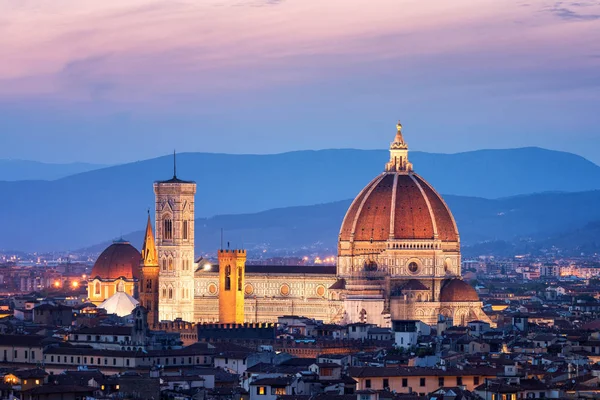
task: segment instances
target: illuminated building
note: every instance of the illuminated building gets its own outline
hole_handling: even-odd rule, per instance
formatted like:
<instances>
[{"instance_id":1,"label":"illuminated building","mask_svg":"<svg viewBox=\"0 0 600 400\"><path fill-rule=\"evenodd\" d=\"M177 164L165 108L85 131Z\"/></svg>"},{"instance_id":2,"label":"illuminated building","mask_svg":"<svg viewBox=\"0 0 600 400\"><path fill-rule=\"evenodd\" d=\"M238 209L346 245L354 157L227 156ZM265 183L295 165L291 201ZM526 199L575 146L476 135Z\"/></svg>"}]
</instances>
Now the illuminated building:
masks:
<instances>
[{"instance_id":1,"label":"illuminated building","mask_svg":"<svg viewBox=\"0 0 600 400\"><path fill-rule=\"evenodd\" d=\"M481 309L482 305L475 290L461 279L461 258L459 233L451 212L442 198L427 181L414 172L402 131L402 125L398 124L395 138L390 147L390 158L381 174L376 177L359 193L347 211L339 233L337 266L321 265L299 267L268 265L245 265L246 254L236 250L220 251L217 265L201 258L194 262L194 209L195 183L178 179L175 174L172 179L154 183L156 203L156 256L150 245L152 232L149 222L140 268L143 282L146 278L152 282L152 292L140 291L141 304L158 313L158 320L174 320L178 318L191 322L276 322L278 316L299 315L332 323L364 322L390 327L391 320L420 320L428 324L436 324L439 315L452 318L455 324L463 325L472 320L490 321ZM158 293L155 288L158 275ZM94 278L90 282L93 291Z\"/></svg>"}]
</instances>

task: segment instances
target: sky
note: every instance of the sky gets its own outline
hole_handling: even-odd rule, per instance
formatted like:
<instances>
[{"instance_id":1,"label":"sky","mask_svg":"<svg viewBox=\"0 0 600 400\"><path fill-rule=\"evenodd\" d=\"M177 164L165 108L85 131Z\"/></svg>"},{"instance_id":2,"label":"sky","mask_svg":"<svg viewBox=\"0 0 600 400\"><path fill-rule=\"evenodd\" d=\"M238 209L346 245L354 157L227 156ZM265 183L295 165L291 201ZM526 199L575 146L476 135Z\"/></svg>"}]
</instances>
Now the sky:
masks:
<instances>
[{"instance_id":1,"label":"sky","mask_svg":"<svg viewBox=\"0 0 600 400\"><path fill-rule=\"evenodd\" d=\"M0 157L55 162L123 163L178 152L271 153L305 149L341 148L384 149L394 137L396 120L401 119L410 149L448 153L480 149L535 146L578 153L600 165L600 1L492 0L221 0L167 1L114 0L92 1L70 0L0 0Z\"/></svg>"}]
</instances>

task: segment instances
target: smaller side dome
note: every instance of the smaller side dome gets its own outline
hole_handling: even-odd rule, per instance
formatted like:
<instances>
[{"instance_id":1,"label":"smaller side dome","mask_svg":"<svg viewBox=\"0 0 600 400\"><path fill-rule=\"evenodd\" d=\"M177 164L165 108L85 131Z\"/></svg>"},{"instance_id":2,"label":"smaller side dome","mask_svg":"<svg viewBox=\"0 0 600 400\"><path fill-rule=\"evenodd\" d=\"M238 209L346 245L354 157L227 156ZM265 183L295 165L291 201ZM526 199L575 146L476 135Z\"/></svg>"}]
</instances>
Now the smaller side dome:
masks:
<instances>
[{"instance_id":1,"label":"smaller side dome","mask_svg":"<svg viewBox=\"0 0 600 400\"><path fill-rule=\"evenodd\" d=\"M424 291L429 290L429 288L419 281L415 279L411 279L400 289L403 291Z\"/></svg>"},{"instance_id":2,"label":"smaller side dome","mask_svg":"<svg viewBox=\"0 0 600 400\"><path fill-rule=\"evenodd\" d=\"M442 288L440 294L440 302L479 302L480 300L478 295L474 288L467 283L460 279L450 279Z\"/></svg>"},{"instance_id":3,"label":"smaller side dome","mask_svg":"<svg viewBox=\"0 0 600 400\"><path fill-rule=\"evenodd\" d=\"M129 279L139 278L139 266L141 259L141 253L127 241L121 240L114 242L100 254L91 271L90 278L100 277L102 279L115 279L122 277Z\"/></svg>"}]
</instances>

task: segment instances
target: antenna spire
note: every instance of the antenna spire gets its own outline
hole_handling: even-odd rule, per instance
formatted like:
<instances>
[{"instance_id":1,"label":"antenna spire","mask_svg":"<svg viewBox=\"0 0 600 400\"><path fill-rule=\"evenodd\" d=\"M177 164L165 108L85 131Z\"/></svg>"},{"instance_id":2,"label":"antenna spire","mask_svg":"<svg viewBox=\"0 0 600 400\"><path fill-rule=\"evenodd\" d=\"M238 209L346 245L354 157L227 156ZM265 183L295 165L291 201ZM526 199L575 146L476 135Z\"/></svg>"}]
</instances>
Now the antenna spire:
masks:
<instances>
[{"instance_id":1,"label":"antenna spire","mask_svg":"<svg viewBox=\"0 0 600 400\"><path fill-rule=\"evenodd\" d=\"M175 178L175 180L177 176L176 175L176 151L174 148L173 157L173 172L174 170L173 178Z\"/></svg>"}]
</instances>

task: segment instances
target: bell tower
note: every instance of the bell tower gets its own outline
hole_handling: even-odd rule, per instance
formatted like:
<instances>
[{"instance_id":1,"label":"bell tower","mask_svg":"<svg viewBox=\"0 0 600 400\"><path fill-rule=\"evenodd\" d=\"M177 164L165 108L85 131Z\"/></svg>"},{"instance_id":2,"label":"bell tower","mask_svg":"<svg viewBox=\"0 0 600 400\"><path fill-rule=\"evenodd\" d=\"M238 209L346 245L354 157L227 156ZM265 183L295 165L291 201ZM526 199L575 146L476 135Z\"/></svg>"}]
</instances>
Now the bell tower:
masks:
<instances>
[{"instance_id":1,"label":"bell tower","mask_svg":"<svg viewBox=\"0 0 600 400\"><path fill-rule=\"evenodd\" d=\"M219 323L229 323L244 324L244 306L245 264L247 255L245 250L225 250L221 249L218 253L219 271Z\"/></svg>"},{"instance_id":2,"label":"bell tower","mask_svg":"<svg viewBox=\"0 0 600 400\"><path fill-rule=\"evenodd\" d=\"M142 258L140 264L140 274L141 278L139 288L139 296L140 304L147 309L147 321L148 325L153 326L159 322L158 316L159 298L159 272L158 255L155 244L154 236L151 222L150 215L148 212L148 218L145 236L141 254Z\"/></svg>"},{"instance_id":3,"label":"bell tower","mask_svg":"<svg viewBox=\"0 0 600 400\"><path fill-rule=\"evenodd\" d=\"M196 183L192 181L185 181L177 178L175 163L173 179L162 181L158 181L154 183L156 214L156 245L158 254L159 272L159 320L173 320L180 318L185 321L192 322L194 315L193 311L194 297L194 203L196 188Z\"/></svg>"}]
</instances>

